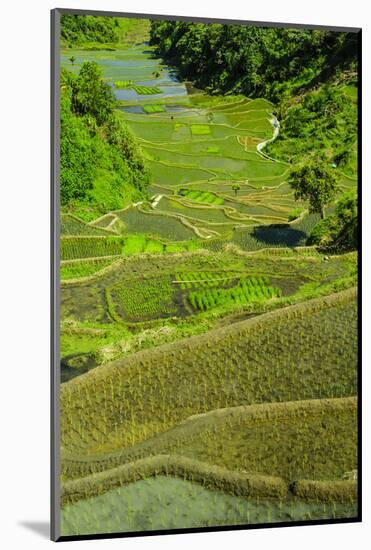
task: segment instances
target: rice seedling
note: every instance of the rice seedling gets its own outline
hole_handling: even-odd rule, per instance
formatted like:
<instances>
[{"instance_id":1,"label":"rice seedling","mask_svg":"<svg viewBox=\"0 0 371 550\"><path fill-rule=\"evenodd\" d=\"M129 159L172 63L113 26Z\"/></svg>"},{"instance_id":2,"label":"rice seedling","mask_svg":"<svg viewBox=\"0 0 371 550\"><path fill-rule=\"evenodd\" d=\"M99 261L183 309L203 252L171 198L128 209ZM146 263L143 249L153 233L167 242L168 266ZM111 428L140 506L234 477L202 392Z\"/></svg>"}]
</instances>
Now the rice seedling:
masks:
<instances>
[{"instance_id":1,"label":"rice seedling","mask_svg":"<svg viewBox=\"0 0 371 550\"><path fill-rule=\"evenodd\" d=\"M118 89L120 89L131 88L134 84L133 80L118 80L114 82L115 87Z\"/></svg>"},{"instance_id":2,"label":"rice seedling","mask_svg":"<svg viewBox=\"0 0 371 550\"><path fill-rule=\"evenodd\" d=\"M210 127L209 125L199 124L193 124L191 125L191 129L192 135L198 136L196 135L207 135L211 133Z\"/></svg>"},{"instance_id":3,"label":"rice seedling","mask_svg":"<svg viewBox=\"0 0 371 550\"><path fill-rule=\"evenodd\" d=\"M66 262L60 266L60 274L61 280L66 280L73 279L90 276L102 270L106 267L112 264L115 259L95 258L93 260L89 260L81 261L70 263Z\"/></svg>"},{"instance_id":4,"label":"rice seedling","mask_svg":"<svg viewBox=\"0 0 371 550\"><path fill-rule=\"evenodd\" d=\"M355 333L358 323L353 291L345 291L332 297L321 298L279 310L189 339L135 355L85 375L84 380L74 379L61 392L62 414L62 439L64 447L74 452L84 448L86 453L115 449L117 444L112 422L119 427L120 445L130 445L143 439L142 429L146 438L169 428L197 411L204 412L217 408L253 403L347 396L356 392L356 375L357 353ZM150 298L148 307L141 299L140 307L150 314L153 309L172 307L167 300L173 288L169 279L163 282L157 298ZM90 429L95 425L96 400L99 400L100 421L104 427L98 443L89 440ZM135 295L122 285L117 290L117 299L121 298L121 307L130 308L129 299ZM83 422L86 443L71 426L71 417ZM113 399L105 390L107 373L116 378ZM85 402L80 393L83 388L87 389L93 384L95 388L91 403ZM122 410L118 405L124 401L131 407ZM136 309L128 309L129 314L135 314ZM124 377L126 381L123 387L120 382ZM133 425L128 417L135 419Z\"/></svg>"},{"instance_id":5,"label":"rice seedling","mask_svg":"<svg viewBox=\"0 0 371 550\"><path fill-rule=\"evenodd\" d=\"M143 105L143 109L147 114L156 113L165 112L165 109L163 105L159 104L154 104L156 105Z\"/></svg>"},{"instance_id":6,"label":"rice seedling","mask_svg":"<svg viewBox=\"0 0 371 550\"><path fill-rule=\"evenodd\" d=\"M189 295L189 301L194 308L204 311L215 307L226 306L230 304L236 304L241 305L252 302L260 302L281 296L281 290L270 285L266 277L251 278L241 278L237 285L227 289L221 288L215 288L191 292ZM210 284L216 284L214 279ZM210 282L206 280L207 285Z\"/></svg>"},{"instance_id":7,"label":"rice seedling","mask_svg":"<svg viewBox=\"0 0 371 550\"><path fill-rule=\"evenodd\" d=\"M87 258L93 258L103 256L111 256L120 255L124 241L121 237L107 236L109 237L101 236L94 237L86 236L60 237L60 252L61 260L67 260Z\"/></svg>"},{"instance_id":8,"label":"rice seedling","mask_svg":"<svg viewBox=\"0 0 371 550\"><path fill-rule=\"evenodd\" d=\"M149 319L173 315L177 312L177 308L173 301L173 288L171 284L170 277L152 278L146 281L140 280L127 280L117 284L109 289L113 308L118 311L119 316L121 312L123 318L132 321Z\"/></svg>"}]
</instances>

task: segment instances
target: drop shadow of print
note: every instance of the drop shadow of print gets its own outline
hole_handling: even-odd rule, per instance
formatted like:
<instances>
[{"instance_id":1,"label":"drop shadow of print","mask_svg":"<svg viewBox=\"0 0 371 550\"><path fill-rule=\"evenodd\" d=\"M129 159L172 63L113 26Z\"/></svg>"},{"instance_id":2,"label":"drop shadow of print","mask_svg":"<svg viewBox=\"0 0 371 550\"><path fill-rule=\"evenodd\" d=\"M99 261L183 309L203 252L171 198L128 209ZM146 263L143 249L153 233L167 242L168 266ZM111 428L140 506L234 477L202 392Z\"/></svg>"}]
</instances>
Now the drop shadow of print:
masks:
<instances>
[{"instance_id":1,"label":"drop shadow of print","mask_svg":"<svg viewBox=\"0 0 371 550\"><path fill-rule=\"evenodd\" d=\"M49 539L50 537L50 523L46 521L20 521L19 520L18 525L27 529L39 535L43 538L45 538Z\"/></svg>"}]
</instances>

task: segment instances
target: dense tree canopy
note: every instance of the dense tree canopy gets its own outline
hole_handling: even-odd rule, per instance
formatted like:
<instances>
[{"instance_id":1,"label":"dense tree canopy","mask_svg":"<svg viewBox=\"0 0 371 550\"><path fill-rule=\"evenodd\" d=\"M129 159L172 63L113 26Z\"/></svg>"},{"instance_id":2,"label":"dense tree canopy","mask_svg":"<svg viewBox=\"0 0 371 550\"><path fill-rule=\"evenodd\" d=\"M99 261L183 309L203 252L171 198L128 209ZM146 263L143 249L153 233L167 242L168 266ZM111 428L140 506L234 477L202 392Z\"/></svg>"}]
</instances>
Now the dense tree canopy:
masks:
<instances>
[{"instance_id":1,"label":"dense tree canopy","mask_svg":"<svg viewBox=\"0 0 371 550\"><path fill-rule=\"evenodd\" d=\"M103 212L123 207L131 198L139 198L147 185L148 179L141 151L135 141L134 137L121 116L114 109L115 100L111 89L102 79L100 69L95 63L87 62L82 65L80 72L76 77L67 70L62 71L61 82L61 205L77 202L81 205L86 204L93 204Z\"/></svg>"},{"instance_id":2,"label":"dense tree canopy","mask_svg":"<svg viewBox=\"0 0 371 550\"><path fill-rule=\"evenodd\" d=\"M355 188L344 193L339 200L336 206L334 214L325 219L320 221L314 228L308 240L308 244L315 244L323 246L332 247L339 249L356 249L358 246L358 202L357 189Z\"/></svg>"},{"instance_id":3,"label":"dense tree canopy","mask_svg":"<svg viewBox=\"0 0 371 550\"><path fill-rule=\"evenodd\" d=\"M263 96L274 101L282 100L282 95L306 86L314 80L328 79L329 75L340 68L347 68L355 65L357 50L357 37L352 33L342 33L326 31L271 28L237 25L207 24L171 21L151 21L151 43L156 46L159 54L168 62L177 67L182 78L187 78L211 93L242 93L248 96Z\"/></svg>"},{"instance_id":4,"label":"dense tree canopy","mask_svg":"<svg viewBox=\"0 0 371 550\"><path fill-rule=\"evenodd\" d=\"M294 191L295 200L305 200L309 202L309 208L310 212L320 213L322 218L324 218L325 207L336 197L338 177L334 171L325 161L319 160L314 160L291 171L288 181Z\"/></svg>"},{"instance_id":5,"label":"dense tree canopy","mask_svg":"<svg viewBox=\"0 0 371 550\"><path fill-rule=\"evenodd\" d=\"M73 15L63 14L61 20L61 37L62 41L72 44L75 43L94 41L102 43L111 42L116 42L119 38L119 29L120 27L118 18L111 17L93 16L86 15L82 16L78 15Z\"/></svg>"},{"instance_id":6,"label":"dense tree canopy","mask_svg":"<svg viewBox=\"0 0 371 550\"><path fill-rule=\"evenodd\" d=\"M105 122L112 113L115 105L115 98L111 87L102 80L102 69L94 62L85 62L82 66L79 74L76 79L71 80L72 90L72 108L75 113L79 115L90 115L94 117L99 125Z\"/></svg>"},{"instance_id":7,"label":"dense tree canopy","mask_svg":"<svg viewBox=\"0 0 371 550\"><path fill-rule=\"evenodd\" d=\"M267 152L272 156L293 163L300 162L304 158L316 157L319 152L327 157L329 161L334 163L350 176L356 175L357 169L356 159L357 149L357 100L346 95L348 90L356 90L356 86L346 85L339 85L333 82L324 84L316 89L296 97L290 101L282 102L280 106L278 115L281 121L280 134L276 141L268 145Z\"/></svg>"}]
</instances>

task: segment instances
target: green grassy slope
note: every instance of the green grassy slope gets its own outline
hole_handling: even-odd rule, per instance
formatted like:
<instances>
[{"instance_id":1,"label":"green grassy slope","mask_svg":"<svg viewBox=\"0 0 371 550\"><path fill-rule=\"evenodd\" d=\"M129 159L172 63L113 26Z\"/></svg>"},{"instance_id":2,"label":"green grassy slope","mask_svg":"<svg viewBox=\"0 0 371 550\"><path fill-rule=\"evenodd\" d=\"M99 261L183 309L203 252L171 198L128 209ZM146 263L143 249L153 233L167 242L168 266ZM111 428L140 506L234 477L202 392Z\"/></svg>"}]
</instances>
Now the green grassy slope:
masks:
<instances>
[{"instance_id":1,"label":"green grassy slope","mask_svg":"<svg viewBox=\"0 0 371 550\"><path fill-rule=\"evenodd\" d=\"M357 355L354 343L357 320L355 292L350 290L332 296L283 309L184 341L133 355L125 359L93 370L86 374L72 380L61 388L61 427L62 445L68 450L87 455L133 445L175 425L189 416L217 408L276 401L348 396L356 393L356 371Z\"/></svg>"},{"instance_id":2,"label":"green grassy slope","mask_svg":"<svg viewBox=\"0 0 371 550\"><path fill-rule=\"evenodd\" d=\"M138 19L106 16L72 15L63 14L61 24L61 44L62 48L70 48L78 46L90 50L115 50L117 46L121 47L132 44L142 39L144 33L148 32L149 22Z\"/></svg>"}]
</instances>

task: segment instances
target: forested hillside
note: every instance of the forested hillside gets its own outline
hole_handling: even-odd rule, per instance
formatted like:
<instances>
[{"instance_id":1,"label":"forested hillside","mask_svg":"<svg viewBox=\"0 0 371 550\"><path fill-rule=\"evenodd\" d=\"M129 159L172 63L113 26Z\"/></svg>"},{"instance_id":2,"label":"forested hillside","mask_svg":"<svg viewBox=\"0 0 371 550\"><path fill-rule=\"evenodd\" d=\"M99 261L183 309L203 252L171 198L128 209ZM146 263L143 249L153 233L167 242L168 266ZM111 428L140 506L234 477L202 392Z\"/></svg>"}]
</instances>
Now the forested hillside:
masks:
<instances>
[{"instance_id":1,"label":"forested hillside","mask_svg":"<svg viewBox=\"0 0 371 550\"><path fill-rule=\"evenodd\" d=\"M213 94L243 94L249 97L264 97L275 103L281 123L281 136L270 148L271 153L286 161L295 162L318 153L324 154L352 175L356 172L355 159L355 150L357 115L356 101L357 97L357 38L356 34L313 30L300 30L243 26L163 21L151 21L151 41L160 56L176 67L181 78L189 79L199 87Z\"/></svg>"},{"instance_id":2,"label":"forested hillside","mask_svg":"<svg viewBox=\"0 0 371 550\"><path fill-rule=\"evenodd\" d=\"M356 178L358 169L357 148L358 85L357 80L357 34L348 32L288 29L165 21L151 21L151 43L162 58L175 67L181 78L189 80L210 94L242 94L253 98L264 97L272 101L280 126L278 137L266 146L265 152L269 157L288 163L294 167L311 163L334 168L340 184L339 191L348 187L350 182ZM323 221L313 234L310 242L329 245L355 247L357 240L355 229L357 225L357 194L354 190L344 194L339 202L339 207L329 220Z\"/></svg>"},{"instance_id":3,"label":"forested hillside","mask_svg":"<svg viewBox=\"0 0 371 550\"><path fill-rule=\"evenodd\" d=\"M281 102L279 108L279 115L281 119L281 132L276 142L268 147L269 154L289 162L297 162L301 160L321 156L327 158L338 167L348 176L356 176L357 172L357 94L356 81L354 77L349 84L331 81L321 85L315 89ZM338 77L343 80L350 77L344 73Z\"/></svg>"},{"instance_id":4,"label":"forested hillside","mask_svg":"<svg viewBox=\"0 0 371 550\"><path fill-rule=\"evenodd\" d=\"M355 34L320 31L213 24L205 24L169 21L152 21L151 30L151 43L156 46L159 55L176 66L182 78L188 78L209 92L220 93L240 93L250 96L261 96L276 102L281 100L282 96L301 90L317 82L328 80L330 76L342 70L355 68L357 45L357 40Z\"/></svg>"},{"instance_id":5,"label":"forested hillside","mask_svg":"<svg viewBox=\"0 0 371 550\"><path fill-rule=\"evenodd\" d=\"M141 198L147 183L147 177L141 152L120 113L115 108L115 99L111 87L103 81L99 65L87 61L82 66L77 76L63 68L61 76L61 202L63 206L77 213L86 220L92 219L110 210L125 207L130 201Z\"/></svg>"}]
</instances>

